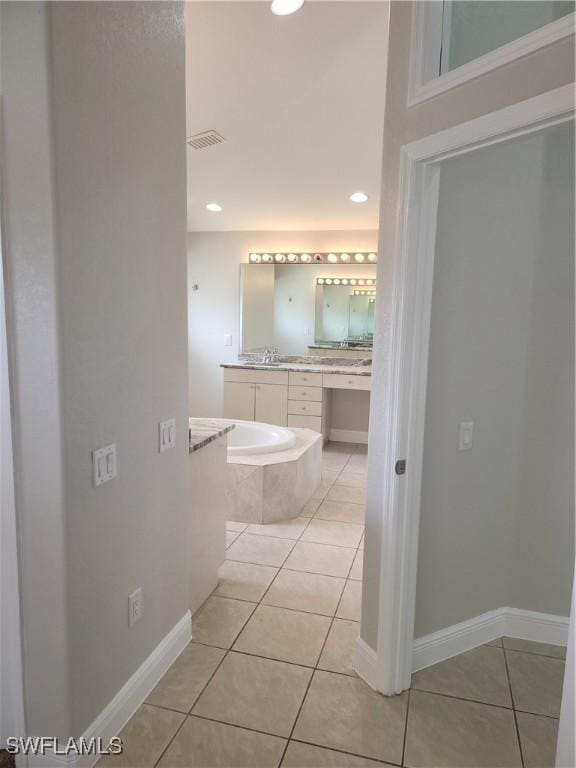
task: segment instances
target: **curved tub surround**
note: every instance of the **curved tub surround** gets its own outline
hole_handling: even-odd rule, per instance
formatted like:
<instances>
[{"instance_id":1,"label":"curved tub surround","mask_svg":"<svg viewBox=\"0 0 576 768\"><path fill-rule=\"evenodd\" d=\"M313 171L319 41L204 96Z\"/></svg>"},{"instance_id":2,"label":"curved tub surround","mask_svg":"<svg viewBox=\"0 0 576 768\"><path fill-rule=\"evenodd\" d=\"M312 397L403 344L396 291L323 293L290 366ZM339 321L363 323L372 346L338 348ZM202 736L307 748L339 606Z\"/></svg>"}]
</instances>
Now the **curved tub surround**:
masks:
<instances>
[{"instance_id":1,"label":"curved tub surround","mask_svg":"<svg viewBox=\"0 0 576 768\"><path fill-rule=\"evenodd\" d=\"M227 481L230 521L265 524L298 516L321 482L322 462L322 434L306 428L294 428L286 431L293 432L295 441L292 447L271 453L245 454L235 455L228 452Z\"/></svg>"},{"instance_id":2,"label":"curved tub surround","mask_svg":"<svg viewBox=\"0 0 576 768\"><path fill-rule=\"evenodd\" d=\"M222 420L223 424L233 424L235 428L228 438L228 457L235 456L269 454L287 450L296 444L296 436L293 430L282 427L264 423L239 420Z\"/></svg>"}]
</instances>

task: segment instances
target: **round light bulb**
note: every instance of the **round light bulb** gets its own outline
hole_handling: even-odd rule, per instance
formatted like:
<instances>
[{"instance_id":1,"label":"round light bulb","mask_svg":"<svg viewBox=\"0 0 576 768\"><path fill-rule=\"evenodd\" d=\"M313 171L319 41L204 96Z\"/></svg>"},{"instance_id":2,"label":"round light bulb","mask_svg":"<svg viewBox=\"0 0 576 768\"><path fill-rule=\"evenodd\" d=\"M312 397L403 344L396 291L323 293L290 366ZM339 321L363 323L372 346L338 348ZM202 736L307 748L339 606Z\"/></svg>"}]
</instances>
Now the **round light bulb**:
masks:
<instances>
[{"instance_id":1,"label":"round light bulb","mask_svg":"<svg viewBox=\"0 0 576 768\"><path fill-rule=\"evenodd\" d=\"M293 253L289 253L287 256L287 260L292 263L296 262L298 259L298 258L297 254Z\"/></svg>"},{"instance_id":2,"label":"round light bulb","mask_svg":"<svg viewBox=\"0 0 576 768\"><path fill-rule=\"evenodd\" d=\"M251 253L249 256L249 261L253 263L257 263L261 261L261 255L256 253Z\"/></svg>"},{"instance_id":3,"label":"round light bulb","mask_svg":"<svg viewBox=\"0 0 576 768\"><path fill-rule=\"evenodd\" d=\"M369 253L367 258L369 262L376 262L377 258L377 257L376 253Z\"/></svg>"},{"instance_id":4,"label":"round light bulb","mask_svg":"<svg viewBox=\"0 0 576 768\"><path fill-rule=\"evenodd\" d=\"M341 280L337 278L333 280L334 285L340 285Z\"/></svg>"},{"instance_id":5,"label":"round light bulb","mask_svg":"<svg viewBox=\"0 0 576 768\"><path fill-rule=\"evenodd\" d=\"M281 263L285 261L285 255L283 254L275 254L274 259L277 263Z\"/></svg>"},{"instance_id":6,"label":"round light bulb","mask_svg":"<svg viewBox=\"0 0 576 768\"><path fill-rule=\"evenodd\" d=\"M317 280L317 284L324 284L324 278L318 278Z\"/></svg>"},{"instance_id":7,"label":"round light bulb","mask_svg":"<svg viewBox=\"0 0 576 768\"><path fill-rule=\"evenodd\" d=\"M363 279L359 279L358 281L358 285L364 286L365 284L365 280Z\"/></svg>"},{"instance_id":8,"label":"round light bulb","mask_svg":"<svg viewBox=\"0 0 576 768\"><path fill-rule=\"evenodd\" d=\"M341 282L342 282L343 285L348 285L348 280L347 278L343 278Z\"/></svg>"},{"instance_id":9,"label":"round light bulb","mask_svg":"<svg viewBox=\"0 0 576 768\"><path fill-rule=\"evenodd\" d=\"M351 285L355 285L357 284L357 280L353 278L354 279L350 279L350 283Z\"/></svg>"},{"instance_id":10,"label":"round light bulb","mask_svg":"<svg viewBox=\"0 0 576 768\"><path fill-rule=\"evenodd\" d=\"M354 258L357 263L361 263L364 262L365 257L363 253L356 253Z\"/></svg>"},{"instance_id":11,"label":"round light bulb","mask_svg":"<svg viewBox=\"0 0 576 768\"><path fill-rule=\"evenodd\" d=\"M349 262L350 260L350 255L347 253L344 253L340 254L340 260L345 263Z\"/></svg>"},{"instance_id":12,"label":"round light bulb","mask_svg":"<svg viewBox=\"0 0 576 768\"><path fill-rule=\"evenodd\" d=\"M312 257L311 258L310 254L304 253L300 255L300 258L301 262L305 263L309 263L310 262Z\"/></svg>"},{"instance_id":13,"label":"round light bulb","mask_svg":"<svg viewBox=\"0 0 576 768\"><path fill-rule=\"evenodd\" d=\"M206 209L212 212L220 212L222 211L222 207L217 203L213 202L206 204Z\"/></svg>"},{"instance_id":14,"label":"round light bulb","mask_svg":"<svg viewBox=\"0 0 576 768\"><path fill-rule=\"evenodd\" d=\"M325 283L330 285L331 283L332 285L332 279L330 278L326 278L325 281Z\"/></svg>"},{"instance_id":15,"label":"round light bulb","mask_svg":"<svg viewBox=\"0 0 576 768\"><path fill-rule=\"evenodd\" d=\"M350 199L352 202L359 203L363 203L367 201L369 196L365 193L361 191L358 191L350 195Z\"/></svg>"},{"instance_id":16,"label":"round light bulb","mask_svg":"<svg viewBox=\"0 0 576 768\"><path fill-rule=\"evenodd\" d=\"M336 263L338 261L338 257L333 253L329 253L327 257L328 262L332 263Z\"/></svg>"},{"instance_id":17,"label":"round light bulb","mask_svg":"<svg viewBox=\"0 0 576 768\"><path fill-rule=\"evenodd\" d=\"M283 16L292 14L301 8L305 0L273 0L271 4L271 11L276 15Z\"/></svg>"},{"instance_id":18,"label":"round light bulb","mask_svg":"<svg viewBox=\"0 0 576 768\"><path fill-rule=\"evenodd\" d=\"M262 254L262 259L263 261L268 263L272 261L273 261L273 257L271 254L265 253L266 254Z\"/></svg>"}]
</instances>

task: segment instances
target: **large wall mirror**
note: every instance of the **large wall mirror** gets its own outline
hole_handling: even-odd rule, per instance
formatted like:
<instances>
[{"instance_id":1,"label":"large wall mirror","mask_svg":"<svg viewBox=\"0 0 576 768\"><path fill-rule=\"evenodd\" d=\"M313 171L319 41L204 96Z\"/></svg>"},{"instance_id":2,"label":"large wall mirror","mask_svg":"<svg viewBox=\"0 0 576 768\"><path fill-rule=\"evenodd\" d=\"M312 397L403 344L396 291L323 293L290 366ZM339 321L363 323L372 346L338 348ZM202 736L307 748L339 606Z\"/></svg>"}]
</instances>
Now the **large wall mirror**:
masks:
<instances>
[{"instance_id":1,"label":"large wall mirror","mask_svg":"<svg viewBox=\"0 0 576 768\"><path fill-rule=\"evenodd\" d=\"M242 264L240 281L240 295L241 353L260 352L267 348L276 348L281 355L310 355L316 349L348 347L371 350L374 330L374 311L376 295L376 264Z\"/></svg>"}]
</instances>

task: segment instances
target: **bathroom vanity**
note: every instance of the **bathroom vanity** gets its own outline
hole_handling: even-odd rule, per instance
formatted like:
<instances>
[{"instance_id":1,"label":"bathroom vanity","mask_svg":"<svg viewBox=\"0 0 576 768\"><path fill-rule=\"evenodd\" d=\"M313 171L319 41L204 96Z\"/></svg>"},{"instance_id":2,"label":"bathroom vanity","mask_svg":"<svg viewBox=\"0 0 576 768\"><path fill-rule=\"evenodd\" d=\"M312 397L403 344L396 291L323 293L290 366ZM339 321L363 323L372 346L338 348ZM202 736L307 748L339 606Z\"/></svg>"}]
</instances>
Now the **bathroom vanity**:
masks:
<instances>
[{"instance_id":1,"label":"bathroom vanity","mask_svg":"<svg viewBox=\"0 0 576 768\"><path fill-rule=\"evenodd\" d=\"M234 427L233 423L227 425L207 419L190 418L189 425L190 482L190 515L188 528L189 594L190 608L193 614L198 609L216 587L218 583L218 570L225 558L225 528L228 517L228 498L222 478L226 476L228 434Z\"/></svg>"},{"instance_id":2,"label":"bathroom vanity","mask_svg":"<svg viewBox=\"0 0 576 768\"><path fill-rule=\"evenodd\" d=\"M301 358L292 361L281 358L279 362L269 364L252 361L240 361L235 364L223 364L224 386L224 417L275 424L282 426L308 428L322 433L326 440L330 429L331 394L333 390L352 390L371 391L371 366L359 360L353 365L349 359L323 358L322 362Z\"/></svg>"}]
</instances>

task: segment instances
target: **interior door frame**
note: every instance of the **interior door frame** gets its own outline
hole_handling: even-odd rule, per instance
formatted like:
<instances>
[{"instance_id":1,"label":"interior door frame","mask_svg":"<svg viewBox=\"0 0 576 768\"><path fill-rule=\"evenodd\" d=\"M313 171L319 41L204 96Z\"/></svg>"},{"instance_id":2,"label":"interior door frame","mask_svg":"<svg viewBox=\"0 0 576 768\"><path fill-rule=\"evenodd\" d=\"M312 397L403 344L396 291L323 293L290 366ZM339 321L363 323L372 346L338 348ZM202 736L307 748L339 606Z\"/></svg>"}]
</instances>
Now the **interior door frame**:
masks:
<instances>
[{"instance_id":1,"label":"interior door frame","mask_svg":"<svg viewBox=\"0 0 576 768\"><path fill-rule=\"evenodd\" d=\"M403 146L400 159L399 228L392 259L394 280L391 309L390 399L387 405L387 444L385 448L382 543L380 557L380 595L377 651L370 674L365 665L359 664L360 672L373 687L387 695L397 694L410 687L412 673L418 542L428 359L440 164L444 160L547 128L574 119L574 85L570 84L426 137ZM398 475L394 472L396 461L406 460L406 474ZM359 663L366 650L360 640L355 654Z\"/></svg>"}]
</instances>

